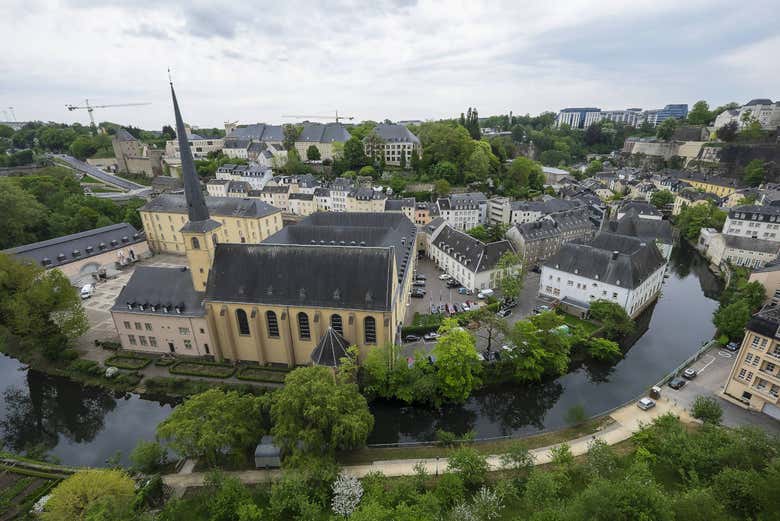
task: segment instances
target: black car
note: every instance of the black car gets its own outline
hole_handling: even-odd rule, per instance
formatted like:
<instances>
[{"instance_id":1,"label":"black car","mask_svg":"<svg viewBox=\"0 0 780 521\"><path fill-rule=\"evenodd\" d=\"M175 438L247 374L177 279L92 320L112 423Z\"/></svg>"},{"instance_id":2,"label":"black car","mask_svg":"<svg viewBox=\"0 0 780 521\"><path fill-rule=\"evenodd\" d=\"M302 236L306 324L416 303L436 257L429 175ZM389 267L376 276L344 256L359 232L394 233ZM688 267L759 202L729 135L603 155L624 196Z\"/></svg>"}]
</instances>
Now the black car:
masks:
<instances>
[{"instance_id":1,"label":"black car","mask_svg":"<svg viewBox=\"0 0 780 521\"><path fill-rule=\"evenodd\" d=\"M511 309L505 308L499 310L496 314L498 317L505 318L511 314Z\"/></svg>"},{"instance_id":2,"label":"black car","mask_svg":"<svg viewBox=\"0 0 780 521\"><path fill-rule=\"evenodd\" d=\"M411 292L411 297L414 298L422 298L425 296L426 292L420 289L416 289Z\"/></svg>"},{"instance_id":3,"label":"black car","mask_svg":"<svg viewBox=\"0 0 780 521\"><path fill-rule=\"evenodd\" d=\"M447 287L450 288L456 288L461 286L461 284L457 281L453 279L450 279L447 283Z\"/></svg>"},{"instance_id":4,"label":"black car","mask_svg":"<svg viewBox=\"0 0 780 521\"><path fill-rule=\"evenodd\" d=\"M668 382L668 386L673 389L678 390L685 386L687 382L687 381L679 377L674 377Z\"/></svg>"},{"instance_id":5,"label":"black car","mask_svg":"<svg viewBox=\"0 0 780 521\"><path fill-rule=\"evenodd\" d=\"M418 335L410 334L405 337L405 342L416 342L420 340L420 338Z\"/></svg>"},{"instance_id":6,"label":"black car","mask_svg":"<svg viewBox=\"0 0 780 521\"><path fill-rule=\"evenodd\" d=\"M738 352L739 350L739 344L738 344L734 342L730 342L723 348L731 352Z\"/></svg>"},{"instance_id":7,"label":"black car","mask_svg":"<svg viewBox=\"0 0 780 521\"><path fill-rule=\"evenodd\" d=\"M532 272L537 273L541 273L541 269L539 265L535 265L531 270Z\"/></svg>"},{"instance_id":8,"label":"black car","mask_svg":"<svg viewBox=\"0 0 780 521\"><path fill-rule=\"evenodd\" d=\"M509 298L505 298L502 302L502 307L505 308L512 308L516 307L518 303L515 299Z\"/></svg>"}]
</instances>

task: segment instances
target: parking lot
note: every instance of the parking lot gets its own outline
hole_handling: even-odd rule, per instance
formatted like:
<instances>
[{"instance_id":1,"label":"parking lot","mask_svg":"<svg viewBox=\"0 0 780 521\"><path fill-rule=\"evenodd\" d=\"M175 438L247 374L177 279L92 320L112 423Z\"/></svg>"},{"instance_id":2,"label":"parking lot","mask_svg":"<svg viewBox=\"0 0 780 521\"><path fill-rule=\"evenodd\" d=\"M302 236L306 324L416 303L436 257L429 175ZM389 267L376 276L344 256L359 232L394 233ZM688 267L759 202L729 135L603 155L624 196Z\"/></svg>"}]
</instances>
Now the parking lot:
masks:
<instances>
[{"instance_id":1,"label":"parking lot","mask_svg":"<svg viewBox=\"0 0 780 521\"><path fill-rule=\"evenodd\" d=\"M704 353L701 358L688 366L697 371L697 375L694 379L687 381L686 385L677 391L665 384L661 393L678 406L690 412L696 397L700 395L715 397L723 408L723 424L732 427L743 425L754 425L772 433L780 434L780 422L762 413L754 411L749 411L723 398L721 394L724 388L737 354L730 352L719 347L713 347Z\"/></svg>"}]
</instances>

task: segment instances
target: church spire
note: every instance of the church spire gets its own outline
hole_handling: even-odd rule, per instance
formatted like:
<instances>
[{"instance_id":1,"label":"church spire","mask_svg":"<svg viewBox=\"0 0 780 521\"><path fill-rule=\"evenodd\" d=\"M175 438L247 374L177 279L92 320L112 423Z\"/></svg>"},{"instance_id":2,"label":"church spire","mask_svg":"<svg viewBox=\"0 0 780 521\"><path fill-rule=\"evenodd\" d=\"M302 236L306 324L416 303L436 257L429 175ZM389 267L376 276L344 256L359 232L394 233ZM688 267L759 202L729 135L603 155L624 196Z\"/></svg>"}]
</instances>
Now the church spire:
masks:
<instances>
[{"instance_id":1,"label":"church spire","mask_svg":"<svg viewBox=\"0 0 780 521\"><path fill-rule=\"evenodd\" d=\"M175 115L177 139L178 139L182 171L182 176L185 192L185 196L188 208L188 215L190 223L209 220L209 214L194 165L193 159L185 126L180 111L172 81L170 83Z\"/></svg>"}]
</instances>

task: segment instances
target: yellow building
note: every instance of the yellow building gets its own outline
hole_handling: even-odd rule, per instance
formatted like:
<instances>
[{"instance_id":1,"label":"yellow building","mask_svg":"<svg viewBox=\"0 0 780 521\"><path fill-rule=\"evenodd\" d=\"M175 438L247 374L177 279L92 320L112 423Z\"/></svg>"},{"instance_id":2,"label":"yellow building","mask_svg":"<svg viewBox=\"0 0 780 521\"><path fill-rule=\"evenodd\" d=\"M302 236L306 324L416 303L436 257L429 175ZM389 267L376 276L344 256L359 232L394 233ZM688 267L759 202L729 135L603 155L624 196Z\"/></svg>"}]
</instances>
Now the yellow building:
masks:
<instances>
[{"instance_id":1,"label":"yellow building","mask_svg":"<svg viewBox=\"0 0 780 521\"><path fill-rule=\"evenodd\" d=\"M281 210L257 199L246 199L230 197L207 197L205 200L211 217L222 225L216 233L218 242L256 244L283 228ZM156 253L164 253L185 254L184 239L180 229L187 221L187 205L184 195L165 194L151 200L139 210L150 249Z\"/></svg>"},{"instance_id":2,"label":"yellow building","mask_svg":"<svg viewBox=\"0 0 780 521\"><path fill-rule=\"evenodd\" d=\"M743 402L751 409L763 412L780 420L780 335L777 330L780 326L780 307L769 307L756 314L748 323L742 344L724 390L725 394Z\"/></svg>"},{"instance_id":3,"label":"yellow building","mask_svg":"<svg viewBox=\"0 0 780 521\"><path fill-rule=\"evenodd\" d=\"M348 192L346 199L346 212L384 212L387 197L383 192L377 191L369 187L360 187Z\"/></svg>"},{"instance_id":4,"label":"yellow building","mask_svg":"<svg viewBox=\"0 0 780 521\"><path fill-rule=\"evenodd\" d=\"M693 188L717 195L719 197L723 198L727 197L743 187L736 179L720 176L683 171L679 174L678 178L690 184Z\"/></svg>"}]
</instances>

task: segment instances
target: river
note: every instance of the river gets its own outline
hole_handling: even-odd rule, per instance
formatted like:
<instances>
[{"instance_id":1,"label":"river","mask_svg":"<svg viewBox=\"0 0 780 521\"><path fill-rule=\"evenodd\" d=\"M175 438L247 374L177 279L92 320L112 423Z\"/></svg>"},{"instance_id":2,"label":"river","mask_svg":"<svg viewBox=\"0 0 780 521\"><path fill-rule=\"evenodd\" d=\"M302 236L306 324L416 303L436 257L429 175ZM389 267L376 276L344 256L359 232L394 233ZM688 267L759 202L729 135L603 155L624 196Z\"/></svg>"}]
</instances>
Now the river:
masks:
<instances>
[{"instance_id":1,"label":"river","mask_svg":"<svg viewBox=\"0 0 780 521\"><path fill-rule=\"evenodd\" d=\"M637 396L698 349L715 332L711 320L721 288L719 281L708 271L705 261L685 243L675 247L661 298L640 317L636 340L628 349L624 358L614 364L584 364L560 378L531 386L506 385L477 393L462 405L445 407L441 411L380 401L371 405L377 422L368 443L390 443L434 439L437 428L457 432L474 431L479 438L515 434L528 434L564 426L566 412L574 405L582 405L590 416L613 408ZM66 464L99 466L116 453L121 452L124 460L139 440L153 440L156 425L170 414L172 403L153 401L134 394L122 394L82 385L26 369L16 360L0 355L0 435L5 448L20 452L33 446Z\"/></svg>"}]
</instances>

